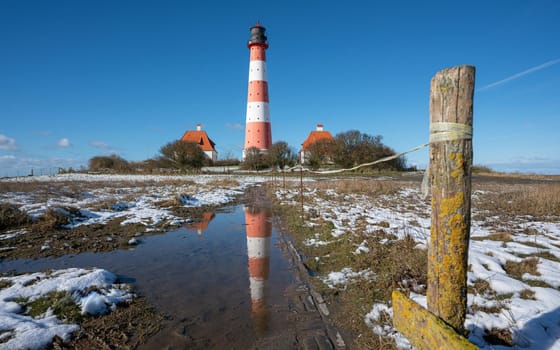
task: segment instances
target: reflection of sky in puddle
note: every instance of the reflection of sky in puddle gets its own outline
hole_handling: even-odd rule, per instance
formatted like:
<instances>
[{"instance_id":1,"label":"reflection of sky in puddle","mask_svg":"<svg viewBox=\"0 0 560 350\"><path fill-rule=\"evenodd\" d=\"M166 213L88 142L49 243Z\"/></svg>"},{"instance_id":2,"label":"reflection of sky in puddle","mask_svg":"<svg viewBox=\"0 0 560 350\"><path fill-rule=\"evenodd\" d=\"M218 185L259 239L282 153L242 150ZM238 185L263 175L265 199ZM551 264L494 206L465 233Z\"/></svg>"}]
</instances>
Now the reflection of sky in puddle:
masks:
<instances>
[{"instance_id":1,"label":"reflection of sky in puddle","mask_svg":"<svg viewBox=\"0 0 560 350\"><path fill-rule=\"evenodd\" d=\"M100 267L118 274L126 282L134 283L136 290L161 312L171 317L170 324L151 340L144 348L151 349L161 348L168 344L173 347L206 348L220 348L222 344L232 348L244 348L253 343L255 337L263 335L282 323L271 320L270 305L285 305L283 293L291 279L286 260L278 249L272 243L276 242L276 233L272 228L269 210L256 210L237 206L227 213L219 213L214 217L212 213L204 217L199 226L188 228L196 234L182 229L160 235L140 238L143 242L132 250L123 250L107 253L87 253L52 259L27 259L2 262L0 270L26 272L73 267Z\"/></svg>"}]
</instances>

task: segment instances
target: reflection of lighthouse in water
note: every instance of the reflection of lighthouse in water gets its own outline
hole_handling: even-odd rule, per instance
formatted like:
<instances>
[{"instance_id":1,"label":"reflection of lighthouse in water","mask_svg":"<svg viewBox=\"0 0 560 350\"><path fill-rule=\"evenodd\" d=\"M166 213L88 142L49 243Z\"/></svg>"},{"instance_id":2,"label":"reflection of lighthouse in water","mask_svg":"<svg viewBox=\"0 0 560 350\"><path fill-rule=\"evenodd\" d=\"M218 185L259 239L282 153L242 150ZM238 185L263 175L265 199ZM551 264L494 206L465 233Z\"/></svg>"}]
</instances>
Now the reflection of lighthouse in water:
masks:
<instances>
[{"instance_id":1,"label":"reflection of lighthouse in water","mask_svg":"<svg viewBox=\"0 0 560 350\"><path fill-rule=\"evenodd\" d=\"M196 236L201 237L204 230L206 230L211 220L214 218L215 214L212 212L204 212L199 220L185 224L183 227L188 230L196 230L198 235Z\"/></svg>"},{"instance_id":2,"label":"reflection of lighthouse in water","mask_svg":"<svg viewBox=\"0 0 560 350\"><path fill-rule=\"evenodd\" d=\"M266 303L267 285L266 287L269 274L271 234L272 230L272 225L270 221L271 213L270 209L245 207L245 214L247 241L248 257L248 263L252 309L252 316L255 330L257 334L265 332L267 328L269 313Z\"/></svg>"}]
</instances>

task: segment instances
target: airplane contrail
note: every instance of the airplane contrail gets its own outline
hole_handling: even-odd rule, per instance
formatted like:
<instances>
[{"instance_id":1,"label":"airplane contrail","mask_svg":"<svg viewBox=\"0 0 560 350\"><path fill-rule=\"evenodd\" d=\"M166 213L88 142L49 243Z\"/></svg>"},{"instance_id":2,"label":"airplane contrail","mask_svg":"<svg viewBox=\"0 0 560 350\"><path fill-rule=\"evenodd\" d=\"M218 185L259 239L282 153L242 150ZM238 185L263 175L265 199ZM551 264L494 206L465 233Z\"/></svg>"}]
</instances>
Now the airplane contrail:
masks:
<instances>
[{"instance_id":1,"label":"airplane contrail","mask_svg":"<svg viewBox=\"0 0 560 350\"><path fill-rule=\"evenodd\" d=\"M560 63L560 58L559 58L544 63L513 75L503 79L476 89L476 91L481 91L489 89L506 83L526 75L543 69L558 63Z\"/></svg>"}]
</instances>

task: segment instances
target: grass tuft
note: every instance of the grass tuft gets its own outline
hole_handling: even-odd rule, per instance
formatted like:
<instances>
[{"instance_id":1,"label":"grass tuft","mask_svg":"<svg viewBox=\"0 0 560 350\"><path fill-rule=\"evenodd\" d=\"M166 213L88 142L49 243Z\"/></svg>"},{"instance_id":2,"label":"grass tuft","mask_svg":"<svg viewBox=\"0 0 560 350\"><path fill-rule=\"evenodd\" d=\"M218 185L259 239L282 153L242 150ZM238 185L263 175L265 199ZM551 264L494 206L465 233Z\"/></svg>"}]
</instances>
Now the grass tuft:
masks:
<instances>
[{"instance_id":1,"label":"grass tuft","mask_svg":"<svg viewBox=\"0 0 560 350\"><path fill-rule=\"evenodd\" d=\"M512 333L510 329L503 329L493 328L489 330L486 330L486 334L482 337L490 344L495 345L499 345L511 347L514 345Z\"/></svg>"},{"instance_id":2,"label":"grass tuft","mask_svg":"<svg viewBox=\"0 0 560 350\"><path fill-rule=\"evenodd\" d=\"M38 221L33 223L31 227L32 231L37 232L47 232L60 229L71 222L68 216L63 214L61 211L51 208L49 208L39 219Z\"/></svg>"},{"instance_id":3,"label":"grass tuft","mask_svg":"<svg viewBox=\"0 0 560 350\"><path fill-rule=\"evenodd\" d=\"M0 290L11 287L13 284L14 283L9 280L0 279Z\"/></svg>"},{"instance_id":4,"label":"grass tuft","mask_svg":"<svg viewBox=\"0 0 560 350\"><path fill-rule=\"evenodd\" d=\"M29 223L30 219L26 213L22 211L15 205L7 203L2 203L0 206L0 230L11 229L20 227Z\"/></svg>"},{"instance_id":5,"label":"grass tuft","mask_svg":"<svg viewBox=\"0 0 560 350\"><path fill-rule=\"evenodd\" d=\"M70 294L64 291L54 291L31 301L25 301L21 300L19 301L25 308L25 313L32 317L37 317L42 315L49 309L61 320L73 323L77 323L82 320L81 310Z\"/></svg>"},{"instance_id":6,"label":"grass tuft","mask_svg":"<svg viewBox=\"0 0 560 350\"><path fill-rule=\"evenodd\" d=\"M527 273L536 276L540 276L540 272L538 272L537 265L538 267L539 258L531 257L518 262L507 260L503 267L507 274L519 280L522 280L522 276Z\"/></svg>"},{"instance_id":7,"label":"grass tuft","mask_svg":"<svg viewBox=\"0 0 560 350\"><path fill-rule=\"evenodd\" d=\"M527 300L536 300L535 296L534 298L535 292L529 289L523 289L520 293L520 298Z\"/></svg>"}]
</instances>

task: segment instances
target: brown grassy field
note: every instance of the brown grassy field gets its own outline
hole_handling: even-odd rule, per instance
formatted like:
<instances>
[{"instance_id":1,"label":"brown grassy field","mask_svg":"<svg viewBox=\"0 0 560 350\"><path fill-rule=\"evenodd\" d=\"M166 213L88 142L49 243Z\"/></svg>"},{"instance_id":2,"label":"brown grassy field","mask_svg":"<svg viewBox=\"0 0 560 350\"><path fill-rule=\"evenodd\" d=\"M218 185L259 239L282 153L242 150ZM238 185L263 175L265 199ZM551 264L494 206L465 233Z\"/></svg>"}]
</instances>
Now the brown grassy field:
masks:
<instances>
[{"instance_id":1,"label":"brown grassy field","mask_svg":"<svg viewBox=\"0 0 560 350\"><path fill-rule=\"evenodd\" d=\"M390 304L391 291L397 289L419 293L425 293L427 274L427 247L414 241L411 236L398 237L387 232L390 223L382 220L378 222L364 218L333 224L337 220L326 219L329 208L346 208L348 212L357 206L352 204L353 198L360 197L376 206L391 208L397 212L415 211L420 219L429 217L429 200L403 196L391 197L405 187L419 188L419 182L406 179L379 181L351 178L304 182L303 199L299 193L298 183L293 183L285 190L279 185L269 187L271 194L277 197L276 214L281 217L285 230L290 233L305 258L316 288L322 292L335 310L336 319L341 328L350 330L353 346L360 349L396 349L393 339L375 334L369 329L364 320L372 305L378 303ZM509 221L523 217L525 221L537 220L560 222L560 178L539 178L535 181L524 176L506 177L499 174L473 181L473 220L482 220L492 233L487 237L474 237L478 242L486 239L508 243L520 232L504 230ZM522 281L524 274L539 275L537 264L545 252L537 256L521 257L519 261L507 261L503 267L507 274ZM358 278L345 285L343 289L328 287L323 278L331 271L339 271L343 268L349 268L353 271L369 270L374 279ZM499 312L507 306L509 295L497 294L485 280L479 280L470 289L470 293L484 295L499 301L492 311L473 304L473 311ZM498 344L513 344L510 330L491 329L487 331L489 341ZM333 238L334 226L347 225L346 234ZM381 327L392 324L390 315L386 314L378 323ZM521 298L531 299L535 291L527 289L520 293ZM414 230L419 223L411 220L401 230ZM365 244L370 250L364 254L355 254L357 247ZM546 285L546 283L527 281L529 285ZM291 193L290 201L286 200L285 192ZM324 201L329 202L325 207L317 204ZM554 255L548 253L553 261L559 261ZM320 244L309 244L317 241L324 242Z\"/></svg>"}]
</instances>

